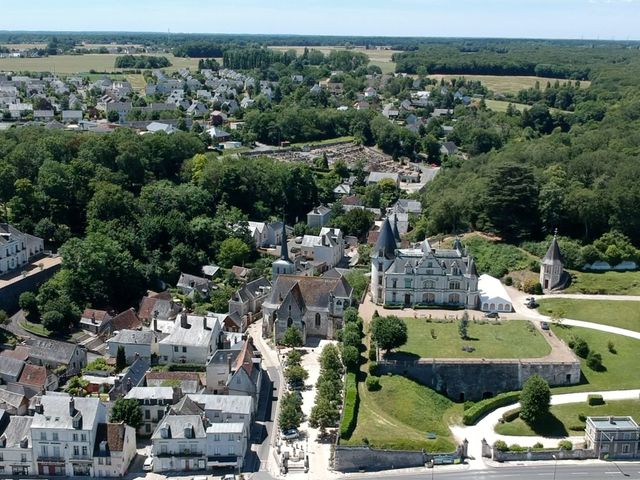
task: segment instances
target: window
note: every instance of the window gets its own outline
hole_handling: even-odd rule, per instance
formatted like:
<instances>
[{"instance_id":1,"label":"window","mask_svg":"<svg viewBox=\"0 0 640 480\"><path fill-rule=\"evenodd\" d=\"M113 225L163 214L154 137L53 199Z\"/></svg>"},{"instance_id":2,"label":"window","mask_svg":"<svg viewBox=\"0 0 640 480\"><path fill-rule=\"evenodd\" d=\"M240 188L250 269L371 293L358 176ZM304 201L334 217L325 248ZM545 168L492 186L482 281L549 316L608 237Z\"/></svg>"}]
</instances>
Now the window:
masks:
<instances>
[{"instance_id":1,"label":"window","mask_svg":"<svg viewBox=\"0 0 640 480\"><path fill-rule=\"evenodd\" d=\"M42 445L41 448L41 457L48 457L48 447L46 445Z\"/></svg>"},{"instance_id":2,"label":"window","mask_svg":"<svg viewBox=\"0 0 640 480\"><path fill-rule=\"evenodd\" d=\"M150 410L146 409L145 412L145 418L146 420L150 420L151 416L150 415Z\"/></svg>"},{"instance_id":3,"label":"window","mask_svg":"<svg viewBox=\"0 0 640 480\"><path fill-rule=\"evenodd\" d=\"M378 275L378 285L382 285L383 281L383 278L381 274L379 277Z\"/></svg>"},{"instance_id":4,"label":"window","mask_svg":"<svg viewBox=\"0 0 640 480\"><path fill-rule=\"evenodd\" d=\"M150 433L151 429L151 425L148 423L146 424L145 425L145 429L146 433Z\"/></svg>"},{"instance_id":5,"label":"window","mask_svg":"<svg viewBox=\"0 0 640 480\"><path fill-rule=\"evenodd\" d=\"M453 304L457 304L460 303L460 298L459 294L455 293L457 294L450 294L449 297L449 303Z\"/></svg>"},{"instance_id":6,"label":"window","mask_svg":"<svg viewBox=\"0 0 640 480\"><path fill-rule=\"evenodd\" d=\"M53 432L52 435L52 440L55 441L59 441L59 437L57 432Z\"/></svg>"},{"instance_id":7,"label":"window","mask_svg":"<svg viewBox=\"0 0 640 480\"><path fill-rule=\"evenodd\" d=\"M293 323L293 321L291 317L288 317L287 322L287 327L291 327Z\"/></svg>"},{"instance_id":8,"label":"window","mask_svg":"<svg viewBox=\"0 0 640 480\"><path fill-rule=\"evenodd\" d=\"M228 441L234 441L234 435L232 434L228 434Z\"/></svg>"},{"instance_id":9,"label":"window","mask_svg":"<svg viewBox=\"0 0 640 480\"><path fill-rule=\"evenodd\" d=\"M174 352L176 352L176 354L179 350L178 346L174 346Z\"/></svg>"},{"instance_id":10,"label":"window","mask_svg":"<svg viewBox=\"0 0 640 480\"><path fill-rule=\"evenodd\" d=\"M397 281L396 279L392 279L392 288L397 288Z\"/></svg>"},{"instance_id":11,"label":"window","mask_svg":"<svg viewBox=\"0 0 640 480\"><path fill-rule=\"evenodd\" d=\"M103 458L101 457L99 457L98 460L99 465L103 465Z\"/></svg>"},{"instance_id":12,"label":"window","mask_svg":"<svg viewBox=\"0 0 640 480\"><path fill-rule=\"evenodd\" d=\"M106 465L111 465L111 459L110 457L106 457Z\"/></svg>"},{"instance_id":13,"label":"window","mask_svg":"<svg viewBox=\"0 0 640 480\"><path fill-rule=\"evenodd\" d=\"M449 285L449 289L454 290L460 289L460 282L456 281L454 282L450 282Z\"/></svg>"},{"instance_id":14,"label":"window","mask_svg":"<svg viewBox=\"0 0 640 480\"><path fill-rule=\"evenodd\" d=\"M423 302L429 304L435 303L435 295L432 293L426 293L424 294L423 295Z\"/></svg>"},{"instance_id":15,"label":"window","mask_svg":"<svg viewBox=\"0 0 640 480\"><path fill-rule=\"evenodd\" d=\"M75 433L73 435L73 441L76 442L78 441L78 435L79 434Z\"/></svg>"},{"instance_id":16,"label":"window","mask_svg":"<svg viewBox=\"0 0 640 480\"><path fill-rule=\"evenodd\" d=\"M318 313L316 313L315 316L315 324L316 328L319 328L321 325L321 315Z\"/></svg>"},{"instance_id":17,"label":"window","mask_svg":"<svg viewBox=\"0 0 640 480\"><path fill-rule=\"evenodd\" d=\"M185 353L187 352L187 347L185 346L182 347L182 352Z\"/></svg>"},{"instance_id":18,"label":"window","mask_svg":"<svg viewBox=\"0 0 640 480\"><path fill-rule=\"evenodd\" d=\"M78 447L77 445L73 447L73 452L74 456L79 456L80 453L79 446Z\"/></svg>"},{"instance_id":19,"label":"window","mask_svg":"<svg viewBox=\"0 0 640 480\"><path fill-rule=\"evenodd\" d=\"M0 453L0 461L4 461L3 453Z\"/></svg>"},{"instance_id":20,"label":"window","mask_svg":"<svg viewBox=\"0 0 640 480\"><path fill-rule=\"evenodd\" d=\"M423 288L426 289L431 289L435 288L435 282L432 280L427 280L423 282Z\"/></svg>"},{"instance_id":21,"label":"window","mask_svg":"<svg viewBox=\"0 0 640 480\"><path fill-rule=\"evenodd\" d=\"M412 288L412 279L408 278L404 280L404 287L407 288Z\"/></svg>"},{"instance_id":22,"label":"window","mask_svg":"<svg viewBox=\"0 0 640 480\"><path fill-rule=\"evenodd\" d=\"M27 462L27 455L24 453L22 453L21 456L21 462Z\"/></svg>"},{"instance_id":23,"label":"window","mask_svg":"<svg viewBox=\"0 0 640 480\"><path fill-rule=\"evenodd\" d=\"M60 447L58 446L54 446L53 449L53 457L58 458L60 457Z\"/></svg>"},{"instance_id":24,"label":"window","mask_svg":"<svg viewBox=\"0 0 640 480\"><path fill-rule=\"evenodd\" d=\"M161 445L160 448L160 453L162 454L166 454L167 452L167 445Z\"/></svg>"},{"instance_id":25,"label":"window","mask_svg":"<svg viewBox=\"0 0 640 480\"><path fill-rule=\"evenodd\" d=\"M87 435L83 433L82 435L81 433L81 440L82 442L86 442L87 440Z\"/></svg>"},{"instance_id":26,"label":"window","mask_svg":"<svg viewBox=\"0 0 640 480\"><path fill-rule=\"evenodd\" d=\"M218 434L214 434L214 440L215 442L219 442L220 440L220 435Z\"/></svg>"},{"instance_id":27,"label":"window","mask_svg":"<svg viewBox=\"0 0 640 480\"><path fill-rule=\"evenodd\" d=\"M41 432L40 435L40 440L47 440L46 432Z\"/></svg>"}]
</instances>

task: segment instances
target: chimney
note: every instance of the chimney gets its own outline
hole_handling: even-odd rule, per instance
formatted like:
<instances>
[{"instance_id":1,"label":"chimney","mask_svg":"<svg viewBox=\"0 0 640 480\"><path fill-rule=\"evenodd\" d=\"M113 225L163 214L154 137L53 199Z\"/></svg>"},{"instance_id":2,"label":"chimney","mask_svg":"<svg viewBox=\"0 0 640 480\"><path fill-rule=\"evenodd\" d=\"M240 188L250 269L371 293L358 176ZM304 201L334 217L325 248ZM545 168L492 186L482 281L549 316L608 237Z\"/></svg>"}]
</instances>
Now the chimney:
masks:
<instances>
[{"instance_id":1,"label":"chimney","mask_svg":"<svg viewBox=\"0 0 640 480\"><path fill-rule=\"evenodd\" d=\"M180 319L180 324L182 328L189 328L188 319L186 310L184 310L181 312Z\"/></svg>"},{"instance_id":2,"label":"chimney","mask_svg":"<svg viewBox=\"0 0 640 480\"><path fill-rule=\"evenodd\" d=\"M157 315L154 315L153 322L153 331L158 331L158 322Z\"/></svg>"},{"instance_id":3,"label":"chimney","mask_svg":"<svg viewBox=\"0 0 640 480\"><path fill-rule=\"evenodd\" d=\"M140 357L140 356L139 352L135 352L134 357L134 361L139 359Z\"/></svg>"},{"instance_id":4,"label":"chimney","mask_svg":"<svg viewBox=\"0 0 640 480\"><path fill-rule=\"evenodd\" d=\"M131 390L132 388L133 387L131 378L129 377L127 380L126 388L127 392Z\"/></svg>"},{"instance_id":5,"label":"chimney","mask_svg":"<svg viewBox=\"0 0 640 480\"><path fill-rule=\"evenodd\" d=\"M69 415L72 417L74 417L76 413L75 405L75 401L73 395L69 400Z\"/></svg>"},{"instance_id":6,"label":"chimney","mask_svg":"<svg viewBox=\"0 0 640 480\"><path fill-rule=\"evenodd\" d=\"M43 409L44 411L43 405L39 399L38 399L35 405L35 412L39 414L43 414Z\"/></svg>"},{"instance_id":7,"label":"chimney","mask_svg":"<svg viewBox=\"0 0 640 480\"><path fill-rule=\"evenodd\" d=\"M228 371L231 372L232 370L232 355L230 354L227 355L228 367Z\"/></svg>"},{"instance_id":8,"label":"chimney","mask_svg":"<svg viewBox=\"0 0 640 480\"><path fill-rule=\"evenodd\" d=\"M203 328L204 330L208 330L207 319L207 318L205 315L203 318Z\"/></svg>"}]
</instances>

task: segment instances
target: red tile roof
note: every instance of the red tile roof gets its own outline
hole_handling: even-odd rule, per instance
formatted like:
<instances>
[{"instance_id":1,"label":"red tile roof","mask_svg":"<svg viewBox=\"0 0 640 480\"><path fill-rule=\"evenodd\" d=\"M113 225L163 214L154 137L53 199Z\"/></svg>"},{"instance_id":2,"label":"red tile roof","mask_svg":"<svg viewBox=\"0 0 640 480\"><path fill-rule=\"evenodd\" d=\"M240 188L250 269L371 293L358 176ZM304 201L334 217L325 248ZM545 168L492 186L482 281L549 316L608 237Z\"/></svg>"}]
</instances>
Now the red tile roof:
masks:
<instances>
[{"instance_id":1,"label":"red tile roof","mask_svg":"<svg viewBox=\"0 0 640 480\"><path fill-rule=\"evenodd\" d=\"M122 312L113 318L112 322L114 330L122 330L126 329L131 330L135 330L141 328L142 324L141 320L137 316L133 308L131 308Z\"/></svg>"},{"instance_id":2,"label":"red tile roof","mask_svg":"<svg viewBox=\"0 0 640 480\"><path fill-rule=\"evenodd\" d=\"M82 313L82 318L93 319L98 324L102 324L109 316L108 312L101 310L91 309L87 309Z\"/></svg>"},{"instance_id":3,"label":"red tile roof","mask_svg":"<svg viewBox=\"0 0 640 480\"><path fill-rule=\"evenodd\" d=\"M20 377L18 383L25 385L36 386L34 387L44 388L46 384L47 376L47 371L45 367L31 364L27 364L24 368Z\"/></svg>"},{"instance_id":4,"label":"red tile roof","mask_svg":"<svg viewBox=\"0 0 640 480\"><path fill-rule=\"evenodd\" d=\"M29 357L30 350L28 346L20 345L17 345L14 350L7 349L0 352L0 356L12 358L19 360L26 361Z\"/></svg>"},{"instance_id":5,"label":"red tile roof","mask_svg":"<svg viewBox=\"0 0 640 480\"><path fill-rule=\"evenodd\" d=\"M254 348L251 338L249 337L245 342L242 348L240 353L237 357L235 363L234 368L235 372L241 368L244 368L248 376L251 377L254 366L253 362Z\"/></svg>"}]
</instances>

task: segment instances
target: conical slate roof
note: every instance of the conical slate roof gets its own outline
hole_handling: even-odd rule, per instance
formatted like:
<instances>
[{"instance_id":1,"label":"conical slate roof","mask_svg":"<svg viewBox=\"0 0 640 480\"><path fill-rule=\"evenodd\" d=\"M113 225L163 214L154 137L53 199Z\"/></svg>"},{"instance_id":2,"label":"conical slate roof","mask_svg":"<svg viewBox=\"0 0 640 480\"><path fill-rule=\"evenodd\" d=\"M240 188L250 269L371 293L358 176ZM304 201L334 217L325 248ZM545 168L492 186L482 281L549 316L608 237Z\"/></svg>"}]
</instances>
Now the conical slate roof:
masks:
<instances>
[{"instance_id":1,"label":"conical slate roof","mask_svg":"<svg viewBox=\"0 0 640 480\"><path fill-rule=\"evenodd\" d=\"M397 224L397 216L395 215L394 214L393 231L394 237L396 242L399 243L401 242L401 239Z\"/></svg>"},{"instance_id":2,"label":"conical slate roof","mask_svg":"<svg viewBox=\"0 0 640 480\"><path fill-rule=\"evenodd\" d=\"M283 218L282 225L282 233L281 248L281 252L280 259L290 262L288 251L287 237L286 228L286 224Z\"/></svg>"},{"instance_id":3,"label":"conical slate roof","mask_svg":"<svg viewBox=\"0 0 640 480\"><path fill-rule=\"evenodd\" d=\"M478 273L475 262L473 258L474 257L470 257L469 262L467 266L467 273L473 276L478 276Z\"/></svg>"},{"instance_id":4,"label":"conical slate roof","mask_svg":"<svg viewBox=\"0 0 640 480\"><path fill-rule=\"evenodd\" d=\"M383 223L377 240L373 254L379 257L382 256L390 260L395 258L395 251L397 246L393 230L387 217Z\"/></svg>"},{"instance_id":5,"label":"conical slate roof","mask_svg":"<svg viewBox=\"0 0 640 480\"><path fill-rule=\"evenodd\" d=\"M547 252L543 258L542 262L547 264L552 263L559 263L557 262L563 263L564 259L559 248L555 234Z\"/></svg>"}]
</instances>

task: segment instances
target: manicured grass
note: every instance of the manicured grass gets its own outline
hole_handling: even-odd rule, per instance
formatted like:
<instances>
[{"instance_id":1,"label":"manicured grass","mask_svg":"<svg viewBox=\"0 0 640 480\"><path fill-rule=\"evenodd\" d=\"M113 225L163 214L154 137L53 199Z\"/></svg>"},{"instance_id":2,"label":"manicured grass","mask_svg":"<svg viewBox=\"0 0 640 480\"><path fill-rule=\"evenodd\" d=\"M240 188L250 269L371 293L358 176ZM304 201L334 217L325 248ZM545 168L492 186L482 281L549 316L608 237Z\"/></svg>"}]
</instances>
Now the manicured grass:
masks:
<instances>
[{"instance_id":1,"label":"manicured grass","mask_svg":"<svg viewBox=\"0 0 640 480\"><path fill-rule=\"evenodd\" d=\"M321 140L316 141L306 142L295 143L290 146L302 147L307 145L310 146L314 146L330 144L338 142L352 142L355 138L352 136L342 136L344 137L339 137Z\"/></svg>"},{"instance_id":2,"label":"manicured grass","mask_svg":"<svg viewBox=\"0 0 640 480\"><path fill-rule=\"evenodd\" d=\"M640 332L640 302L630 301L591 300L556 298L539 299L540 306L539 312L546 315L552 316L556 315L572 319L603 324Z\"/></svg>"},{"instance_id":3,"label":"manicured grass","mask_svg":"<svg viewBox=\"0 0 640 480\"><path fill-rule=\"evenodd\" d=\"M531 76L506 76L484 75L429 75L439 81L441 78L450 79L463 77L470 80L478 80L490 90L496 93L516 93L521 90L530 88L535 86L536 82L539 82L541 89L545 89L547 80L553 85L556 80L555 78L546 78ZM590 85L590 81L580 81L581 88L585 88ZM567 80L562 79L558 79L561 84Z\"/></svg>"},{"instance_id":4,"label":"manicured grass","mask_svg":"<svg viewBox=\"0 0 640 480\"><path fill-rule=\"evenodd\" d=\"M461 340L458 330L458 321L449 321L445 323L428 322L424 319L407 318L408 336L408 343L397 350L401 352L408 353L428 358L532 358L544 357L550 353L551 348L541 334L527 321L512 320L497 322L493 320L489 322L478 322L470 321L468 331L469 340ZM476 349L472 352L466 352L462 350L462 346L470 346ZM432 337L431 330L433 330L435 338Z\"/></svg>"},{"instance_id":5,"label":"manicured grass","mask_svg":"<svg viewBox=\"0 0 640 480\"><path fill-rule=\"evenodd\" d=\"M568 293L605 294L630 295L640 295L640 271L626 272L617 272L613 271L598 273L571 271L572 279L571 285L564 291Z\"/></svg>"},{"instance_id":6,"label":"manicured grass","mask_svg":"<svg viewBox=\"0 0 640 480\"><path fill-rule=\"evenodd\" d=\"M588 344L590 350L601 354L605 370L597 372L592 370L586 366L586 361L581 358L581 369L585 382L572 387L561 387L552 389L554 393L566 393L578 391L596 391L640 388L640 369L635 368L638 361L638 353L640 345L640 341L629 337L611 334L595 330L575 327L552 325L553 332L566 342L577 336L583 338ZM616 354L609 352L607 345L609 341L613 342Z\"/></svg>"},{"instance_id":7,"label":"manicured grass","mask_svg":"<svg viewBox=\"0 0 640 480\"><path fill-rule=\"evenodd\" d=\"M340 443L347 445L363 445L365 438L372 447L417 450L423 449L434 452L452 452L456 447L448 426L453 417L460 417L463 405L454 403L450 400L430 389L404 377L395 375L391 376L385 375L380 378L381 390L374 392L367 391L364 381L359 383L360 402L356 427L350 439ZM427 433L434 433L437 437L432 440L426 438Z\"/></svg>"},{"instance_id":8,"label":"manicured grass","mask_svg":"<svg viewBox=\"0 0 640 480\"><path fill-rule=\"evenodd\" d=\"M50 337L52 334L52 332L39 323L34 323L27 320L23 320L25 321L19 322L20 327L21 327L28 332L32 333L39 336Z\"/></svg>"},{"instance_id":9,"label":"manicured grass","mask_svg":"<svg viewBox=\"0 0 640 480\"><path fill-rule=\"evenodd\" d=\"M113 54L88 54L86 55L61 55L39 58L0 58L0 70L44 72L42 71L53 72L60 74L72 74L86 72L93 70L101 72L117 72L123 70L114 68L115 58L121 55ZM199 58L181 58L175 57L171 54L160 54L170 59L172 66L164 70L173 71L187 67L193 70L197 68Z\"/></svg>"},{"instance_id":10,"label":"manicured grass","mask_svg":"<svg viewBox=\"0 0 640 480\"><path fill-rule=\"evenodd\" d=\"M551 415L545 425L533 429L519 418L511 422L496 425L495 431L500 434L505 435L530 436L538 435L542 433L549 433L553 436L581 435L585 426L585 422L579 419L579 415L592 416L618 416L629 415L633 417L636 422L640 421L640 400L620 400L618 401L610 401L603 405L591 406L586 402L551 406L550 411Z\"/></svg>"}]
</instances>

